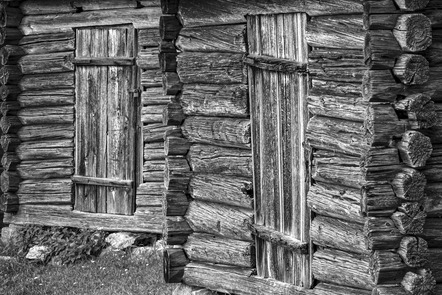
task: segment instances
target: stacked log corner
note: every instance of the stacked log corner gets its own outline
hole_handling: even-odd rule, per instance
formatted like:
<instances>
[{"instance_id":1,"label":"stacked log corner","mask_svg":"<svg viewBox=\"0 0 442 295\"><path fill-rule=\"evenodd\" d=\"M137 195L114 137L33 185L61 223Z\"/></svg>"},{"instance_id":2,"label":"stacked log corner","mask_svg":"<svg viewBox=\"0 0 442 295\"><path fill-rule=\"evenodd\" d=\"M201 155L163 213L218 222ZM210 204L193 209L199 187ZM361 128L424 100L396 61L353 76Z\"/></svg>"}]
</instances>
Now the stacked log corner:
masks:
<instances>
[{"instance_id":1,"label":"stacked log corner","mask_svg":"<svg viewBox=\"0 0 442 295\"><path fill-rule=\"evenodd\" d=\"M184 119L184 114L179 99L182 89L182 84L178 76L176 59L178 54L175 44L181 25L177 17L177 1L163 1L161 5L163 14L160 19L159 34L160 38L158 59L162 76L162 91L169 99L162 108L160 116L161 123L166 128L161 139L163 144L162 151L165 159L163 172L164 188L162 199L164 219L163 238L167 244L164 254L164 279L166 283L179 283L182 279L185 267L189 262L188 258L184 251L183 246L191 232L189 225L185 218L189 203L188 188L190 177L190 167L186 158L191 143L182 136L181 125Z\"/></svg>"},{"instance_id":2,"label":"stacked log corner","mask_svg":"<svg viewBox=\"0 0 442 295\"><path fill-rule=\"evenodd\" d=\"M392 1L364 1L364 15L347 16L354 24L350 42L324 37L335 34L341 20L328 17L313 17L308 25L308 39L311 46L309 69L312 83L309 98L309 109L313 115L308 124L308 141L313 150L312 169L312 185L308 194L308 202L315 215L311 229L312 241L317 247L312 263L313 275L320 283L316 288L318 292L322 283L331 284L327 291L339 294L339 285L374 294L430 294L440 281L438 263L432 261L439 245L432 242L440 225L433 218L440 200L437 190L437 182L431 179L437 162L437 145L432 136L438 129L437 103L439 96L438 65L432 60L436 44L432 41L434 22L424 9L429 1Z\"/></svg>"},{"instance_id":3,"label":"stacked log corner","mask_svg":"<svg viewBox=\"0 0 442 295\"><path fill-rule=\"evenodd\" d=\"M1 182L0 212L12 214L18 211L19 205L18 191L21 179L17 168L20 162L16 150L20 142L18 138L17 134L22 125L18 113L20 107L17 101L18 88L18 84L22 76L22 72L18 64L18 60L23 53L21 49L18 45L21 35L17 27L21 21L22 15L18 7L19 1L3 2L0 2L1 27L0 29L2 35L0 53L0 87L2 88L1 95L0 116L1 140L1 174L0 178Z\"/></svg>"}]
</instances>

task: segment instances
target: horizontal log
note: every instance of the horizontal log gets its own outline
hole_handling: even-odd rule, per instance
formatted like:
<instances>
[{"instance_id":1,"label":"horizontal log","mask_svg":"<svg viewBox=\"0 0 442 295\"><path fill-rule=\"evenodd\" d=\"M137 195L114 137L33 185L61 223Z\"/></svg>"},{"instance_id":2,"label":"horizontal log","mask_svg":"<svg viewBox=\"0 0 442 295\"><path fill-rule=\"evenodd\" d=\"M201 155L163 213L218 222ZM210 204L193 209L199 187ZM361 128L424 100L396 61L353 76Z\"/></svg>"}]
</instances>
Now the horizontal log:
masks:
<instances>
[{"instance_id":1,"label":"horizontal log","mask_svg":"<svg viewBox=\"0 0 442 295\"><path fill-rule=\"evenodd\" d=\"M161 196L164 190L164 185L163 181L159 181L161 182L148 182L139 184L139 186L137 188L137 195L145 195L149 196L150 195L157 196Z\"/></svg>"},{"instance_id":2,"label":"horizontal log","mask_svg":"<svg viewBox=\"0 0 442 295\"><path fill-rule=\"evenodd\" d=\"M311 224L311 239L314 244L324 247L328 247L351 252L363 254L368 254L369 252L366 248L364 236L364 225L345 221L333 218L318 215L313 220Z\"/></svg>"},{"instance_id":3,"label":"horizontal log","mask_svg":"<svg viewBox=\"0 0 442 295\"><path fill-rule=\"evenodd\" d=\"M442 282L442 265L441 261L442 257L442 249L428 249L427 255L429 257L427 266L431 271L437 283L438 283Z\"/></svg>"},{"instance_id":4,"label":"horizontal log","mask_svg":"<svg viewBox=\"0 0 442 295\"><path fill-rule=\"evenodd\" d=\"M314 96L327 95L333 95L342 97L346 97L348 96L352 97L357 96L361 96L362 90L361 83L354 83L334 81L317 79L316 77L311 79L312 86L309 94Z\"/></svg>"},{"instance_id":5,"label":"horizontal log","mask_svg":"<svg viewBox=\"0 0 442 295\"><path fill-rule=\"evenodd\" d=\"M13 134L15 133L21 128L22 124L17 116L2 116L2 117L0 120L0 128L1 130L4 134L9 133Z\"/></svg>"},{"instance_id":6,"label":"horizontal log","mask_svg":"<svg viewBox=\"0 0 442 295\"><path fill-rule=\"evenodd\" d=\"M178 5L179 1L177 0L161 0L161 6L163 14L176 14L178 11Z\"/></svg>"},{"instance_id":7,"label":"horizontal log","mask_svg":"<svg viewBox=\"0 0 442 295\"><path fill-rule=\"evenodd\" d=\"M249 241L253 240L250 229L246 225L252 222L253 211L247 209L209 202L194 201L190 203L185 217L193 231L212 234L222 237L240 240Z\"/></svg>"},{"instance_id":8,"label":"horizontal log","mask_svg":"<svg viewBox=\"0 0 442 295\"><path fill-rule=\"evenodd\" d=\"M1 68L0 69L0 83L3 85L7 85L5 84L11 85L15 85L19 83L23 75L19 67L15 65L6 65Z\"/></svg>"},{"instance_id":9,"label":"horizontal log","mask_svg":"<svg viewBox=\"0 0 442 295\"><path fill-rule=\"evenodd\" d=\"M142 70L141 73L141 86L149 88L152 87L161 87L163 79L161 70L159 69L151 69L147 70Z\"/></svg>"},{"instance_id":10,"label":"horizontal log","mask_svg":"<svg viewBox=\"0 0 442 295\"><path fill-rule=\"evenodd\" d=\"M138 32L138 45L142 47L158 47L158 46L161 41L160 35L159 34L159 30L156 28L149 28L145 29L139 29Z\"/></svg>"},{"instance_id":11,"label":"horizontal log","mask_svg":"<svg viewBox=\"0 0 442 295\"><path fill-rule=\"evenodd\" d=\"M425 129L434 126L438 123L438 119L435 107L433 102L430 96L421 93L417 94L410 95L396 102L394 105L395 110L399 113L399 118L403 118L407 120L409 128L414 129Z\"/></svg>"},{"instance_id":12,"label":"horizontal log","mask_svg":"<svg viewBox=\"0 0 442 295\"><path fill-rule=\"evenodd\" d=\"M373 291L372 295L401 295L405 293L403 292L407 292L400 286L392 286L386 285L388 286L378 286L373 289Z\"/></svg>"},{"instance_id":13,"label":"horizontal log","mask_svg":"<svg viewBox=\"0 0 442 295\"><path fill-rule=\"evenodd\" d=\"M187 117L182 126L183 135L191 142L206 143L216 145L236 147L250 147L250 120L246 119L236 119L212 117L200 117Z\"/></svg>"},{"instance_id":14,"label":"horizontal log","mask_svg":"<svg viewBox=\"0 0 442 295\"><path fill-rule=\"evenodd\" d=\"M13 45L17 45L19 44L19 40L21 39L23 35L21 31L18 28L14 27L13 28L9 27L0 27L0 43L4 44Z\"/></svg>"},{"instance_id":15,"label":"horizontal log","mask_svg":"<svg viewBox=\"0 0 442 295\"><path fill-rule=\"evenodd\" d=\"M23 74L33 74L50 73L65 72L69 72L74 70L74 64L72 63L74 56L73 51L69 51L65 52L59 52L47 54L36 54L26 55L21 58L18 62L19 67Z\"/></svg>"},{"instance_id":16,"label":"horizontal log","mask_svg":"<svg viewBox=\"0 0 442 295\"><path fill-rule=\"evenodd\" d=\"M313 255L312 270L314 277L320 281L334 283L336 284L370 290L374 287L374 285L369 274L369 260L366 255L354 254L332 249L324 249L315 252Z\"/></svg>"},{"instance_id":17,"label":"horizontal log","mask_svg":"<svg viewBox=\"0 0 442 295\"><path fill-rule=\"evenodd\" d=\"M2 101L15 101L17 97L21 91L16 85L0 85L0 97Z\"/></svg>"},{"instance_id":18,"label":"horizontal log","mask_svg":"<svg viewBox=\"0 0 442 295\"><path fill-rule=\"evenodd\" d=\"M244 63L249 66L260 69L268 71L287 72L285 73L296 72L306 72L306 64L302 62L295 61L288 59L277 58L260 55L253 55L249 54L244 60Z\"/></svg>"},{"instance_id":19,"label":"horizontal log","mask_svg":"<svg viewBox=\"0 0 442 295\"><path fill-rule=\"evenodd\" d=\"M51 124L57 124L74 123L74 106L58 106L56 107L44 107L28 108L24 108L19 111L17 116L23 125Z\"/></svg>"},{"instance_id":20,"label":"horizontal log","mask_svg":"<svg viewBox=\"0 0 442 295\"><path fill-rule=\"evenodd\" d=\"M67 72L65 73L58 73L31 75L26 75L19 81L19 86L22 91L35 90L47 90L59 88L70 88L74 86L74 72Z\"/></svg>"},{"instance_id":21,"label":"horizontal log","mask_svg":"<svg viewBox=\"0 0 442 295\"><path fill-rule=\"evenodd\" d=\"M192 232L192 230L187 221L184 217L180 216L166 216L164 224L163 233L163 238L167 243L169 245L182 245L186 242L188 237Z\"/></svg>"},{"instance_id":22,"label":"horizontal log","mask_svg":"<svg viewBox=\"0 0 442 295\"><path fill-rule=\"evenodd\" d=\"M308 108L310 112L314 115L318 115L324 117L330 117L353 121L363 122L365 118L366 114L368 103L364 101L360 95L349 95L345 96L325 94L317 94L311 92L308 97Z\"/></svg>"},{"instance_id":23,"label":"horizontal log","mask_svg":"<svg viewBox=\"0 0 442 295\"><path fill-rule=\"evenodd\" d=\"M253 208L252 182L250 178L225 176L213 174L195 174L191 179L189 186L189 191L193 199L211 202L219 203L251 209Z\"/></svg>"},{"instance_id":24,"label":"horizontal log","mask_svg":"<svg viewBox=\"0 0 442 295\"><path fill-rule=\"evenodd\" d=\"M162 76L162 80L163 90L164 95L175 95L179 93L182 89L182 82L178 74L174 72L164 72Z\"/></svg>"},{"instance_id":25,"label":"horizontal log","mask_svg":"<svg viewBox=\"0 0 442 295\"><path fill-rule=\"evenodd\" d=\"M177 56L177 72L182 83L200 83L223 84L246 83L246 78L243 63L244 54L224 53L208 53L184 52Z\"/></svg>"},{"instance_id":26,"label":"horizontal log","mask_svg":"<svg viewBox=\"0 0 442 295\"><path fill-rule=\"evenodd\" d=\"M72 139L66 139L60 140L50 140L36 141L22 142L16 150L17 156L22 160L45 159L64 158L73 157L74 144Z\"/></svg>"},{"instance_id":27,"label":"horizontal log","mask_svg":"<svg viewBox=\"0 0 442 295\"><path fill-rule=\"evenodd\" d=\"M392 219L388 218L384 218L370 217L369 219L368 217L364 226L364 230L366 243L368 249L373 250L394 249L399 247L402 237L402 235L396 227Z\"/></svg>"},{"instance_id":28,"label":"horizontal log","mask_svg":"<svg viewBox=\"0 0 442 295\"><path fill-rule=\"evenodd\" d=\"M440 223L440 219L436 218L427 218L425 221L424 228L422 233L417 236L419 236L425 240L428 244L429 249L430 248L442 248L442 226Z\"/></svg>"},{"instance_id":29,"label":"horizontal log","mask_svg":"<svg viewBox=\"0 0 442 295\"><path fill-rule=\"evenodd\" d=\"M61 13L57 14L56 23L54 23L54 16L49 14L47 15L39 15L25 16L22 21L19 28L23 33L25 35L35 34L54 33L69 31L74 27L82 27L127 24L128 23L133 24L135 28L153 28L158 26L158 22L161 12L160 7L143 7L145 8L133 9L126 9L94 11L89 11L75 14L69 13Z\"/></svg>"},{"instance_id":30,"label":"horizontal log","mask_svg":"<svg viewBox=\"0 0 442 295\"><path fill-rule=\"evenodd\" d=\"M163 253L163 271L164 281L167 283L179 283L181 280L184 273L184 269L185 265L189 263L189 261L183 249L176 249L166 248Z\"/></svg>"},{"instance_id":31,"label":"horizontal log","mask_svg":"<svg viewBox=\"0 0 442 295\"><path fill-rule=\"evenodd\" d=\"M365 47L364 52L366 65L371 69L390 69L394 67L396 58L401 55L402 51L396 39L391 30L371 30L366 33L365 40Z\"/></svg>"},{"instance_id":32,"label":"horizontal log","mask_svg":"<svg viewBox=\"0 0 442 295\"><path fill-rule=\"evenodd\" d=\"M14 171L3 171L1 174L0 178L1 182L1 189L3 193L12 192L16 192L18 189L21 179L21 178L18 172Z\"/></svg>"},{"instance_id":33,"label":"horizontal log","mask_svg":"<svg viewBox=\"0 0 442 295\"><path fill-rule=\"evenodd\" d=\"M378 250L373 252L370 256L370 273L372 280L376 285L385 284L400 284L407 270L407 266L402 262L401 258L398 254L391 251L380 251Z\"/></svg>"},{"instance_id":34,"label":"horizontal log","mask_svg":"<svg viewBox=\"0 0 442 295\"><path fill-rule=\"evenodd\" d=\"M17 112L20 108L20 104L16 101L3 101L5 102L0 102L0 112L2 115L3 116L13 116L17 114Z\"/></svg>"},{"instance_id":35,"label":"horizontal log","mask_svg":"<svg viewBox=\"0 0 442 295\"><path fill-rule=\"evenodd\" d=\"M168 126L172 125L179 126L184 121L185 117L181 106L180 103L176 102L172 102L167 104L165 108L163 110L162 117L162 121L164 125L168 125Z\"/></svg>"},{"instance_id":36,"label":"horizontal log","mask_svg":"<svg viewBox=\"0 0 442 295\"><path fill-rule=\"evenodd\" d=\"M153 143L145 143L144 146L144 150L143 154L144 156L144 160L156 160L165 159L166 153L165 155L164 147L164 143L162 142L157 142Z\"/></svg>"},{"instance_id":37,"label":"horizontal log","mask_svg":"<svg viewBox=\"0 0 442 295\"><path fill-rule=\"evenodd\" d=\"M8 223L19 224L17 225L34 224L48 226L57 226L70 227L85 228L109 231L122 231L160 233L162 232L163 222L163 218L161 208L159 208L157 214L128 216L111 214L91 213L73 211L71 205L48 205L22 205L16 215L6 215L5 217Z\"/></svg>"},{"instance_id":38,"label":"horizontal log","mask_svg":"<svg viewBox=\"0 0 442 295\"><path fill-rule=\"evenodd\" d=\"M247 241L241 241L232 239L222 238L208 234L194 233L189 236L184 248L185 252L189 259L195 262L205 262L237 266L247 268L251 268L255 266L255 258L254 243Z\"/></svg>"},{"instance_id":39,"label":"horizontal log","mask_svg":"<svg viewBox=\"0 0 442 295\"><path fill-rule=\"evenodd\" d=\"M45 205L43 204L52 205L73 205L72 192L66 193L54 193L50 194L46 193L19 194L17 193L20 203L20 205Z\"/></svg>"},{"instance_id":40,"label":"horizontal log","mask_svg":"<svg viewBox=\"0 0 442 295\"><path fill-rule=\"evenodd\" d=\"M165 140L164 145L164 151L165 155L169 156L174 155L186 155L189 149L191 144L190 143L187 139L179 137L168 136Z\"/></svg>"},{"instance_id":41,"label":"horizontal log","mask_svg":"<svg viewBox=\"0 0 442 295\"><path fill-rule=\"evenodd\" d=\"M160 35L161 39L168 40L173 40L177 38L180 30L181 30L182 26L180 22L176 16L174 15L162 15L160 18L159 25Z\"/></svg>"},{"instance_id":42,"label":"horizontal log","mask_svg":"<svg viewBox=\"0 0 442 295\"><path fill-rule=\"evenodd\" d=\"M176 72L177 65L176 58L178 54L179 53L172 52L174 53L166 52L161 52L159 55L159 61L161 70L165 72Z\"/></svg>"},{"instance_id":43,"label":"horizontal log","mask_svg":"<svg viewBox=\"0 0 442 295\"><path fill-rule=\"evenodd\" d=\"M20 93L17 99L19 103L22 108L31 107L57 106L68 105L74 105L74 89L56 89L54 90L32 91L27 91Z\"/></svg>"},{"instance_id":44,"label":"horizontal log","mask_svg":"<svg viewBox=\"0 0 442 295\"><path fill-rule=\"evenodd\" d=\"M72 175L74 171L72 158L66 158L62 159L48 160L43 161L35 160L29 160L23 161L18 165L17 169L19 173L21 178L26 179L40 179L57 178L61 178L68 177Z\"/></svg>"},{"instance_id":45,"label":"horizontal log","mask_svg":"<svg viewBox=\"0 0 442 295\"><path fill-rule=\"evenodd\" d=\"M370 101L380 101L391 102L395 101L397 94L401 93L403 88L402 84L396 82L390 70L370 70L365 73L363 78L362 93L365 100Z\"/></svg>"},{"instance_id":46,"label":"horizontal log","mask_svg":"<svg viewBox=\"0 0 442 295\"><path fill-rule=\"evenodd\" d=\"M39 125L23 126L17 134L21 141L46 140L65 139L69 139L74 137L74 126L71 124L42 124L44 125Z\"/></svg>"},{"instance_id":47,"label":"horizontal log","mask_svg":"<svg viewBox=\"0 0 442 295\"><path fill-rule=\"evenodd\" d=\"M143 138L144 142L148 142L148 143L164 141L163 137L165 133L165 132L174 130L176 131L180 131L179 127L173 126L165 126L161 123L153 123L155 124L150 124L143 126Z\"/></svg>"},{"instance_id":48,"label":"horizontal log","mask_svg":"<svg viewBox=\"0 0 442 295\"><path fill-rule=\"evenodd\" d=\"M6 213L16 213L19 209L19 201L18 197L14 194L10 193L5 193L0 195L0 211Z\"/></svg>"},{"instance_id":49,"label":"horizontal log","mask_svg":"<svg viewBox=\"0 0 442 295\"><path fill-rule=\"evenodd\" d=\"M163 119L163 115L162 114L165 107L164 105L151 105L147 106L143 106L141 112L141 122L145 124L156 123L161 123Z\"/></svg>"},{"instance_id":50,"label":"horizontal log","mask_svg":"<svg viewBox=\"0 0 442 295\"><path fill-rule=\"evenodd\" d=\"M400 204L400 200L399 199L393 190L392 185L388 183L370 182L365 185L362 191L362 196L361 203L362 211L366 217L387 217L391 216Z\"/></svg>"},{"instance_id":51,"label":"horizontal log","mask_svg":"<svg viewBox=\"0 0 442 295\"><path fill-rule=\"evenodd\" d=\"M58 33L31 35L23 36L19 43L21 47L26 54L46 54L56 52L63 52L75 50L75 35L72 29L68 31L60 33Z\"/></svg>"},{"instance_id":52,"label":"horizontal log","mask_svg":"<svg viewBox=\"0 0 442 295\"><path fill-rule=\"evenodd\" d=\"M107 178L91 177L79 175L72 175L71 180L76 184L80 184L96 186L116 187L127 188L131 188L133 185L133 181L130 180L126 180Z\"/></svg>"},{"instance_id":53,"label":"horizontal log","mask_svg":"<svg viewBox=\"0 0 442 295\"><path fill-rule=\"evenodd\" d=\"M20 8L25 15L34 14L46 14L59 13L76 12L76 7L72 6L72 1L64 0L59 1L58 5L54 5L53 1L48 0L40 1L30 0L21 2Z\"/></svg>"},{"instance_id":54,"label":"horizontal log","mask_svg":"<svg viewBox=\"0 0 442 295\"><path fill-rule=\"evenodd\" d=\"M3 134L0 138L0 143L2 148L4 152L14 152L20 143L21 142L17 135L13 134Z\"/></svg>"},{"instance_id":55,"label":"horizontal log","mask_svg":"<svg viewBox=\"0 0 442 295\"><path fill-rule=\"evenodd\" d=\"M273 294L277 295L292 294L304 295L311 294L311 292L295 285L281 282L272 279L253 276L251 268L243 268L228 266L224 266L220 264L208 264L190 262L192 263L187 264L184 271L183 282L188 285L205 287L213 290L225 293L236 294L238 293L247 295L262 294Z\"/></svg>"},{"instance_id":56,"label":"horizontal log","mask_svg":"<svg viewBox=\"0 0 442 295\"><path fill-rule=\"evenodd\" d=\"M182 28L180 32L175 44L179 50L186 52L186 51L201 52L222 52L241 53L246 52L245 29L246 31L245 25L241 24L237 25L211 26L208 27Z\"/></svg>"},{"instance_id":57,"label":"horizontal log","mask_svg":"<svg viewBox=\"0 0 442 295\"><path fill-rule=\"evenodd\" d=\"M5 26L11 27L15 27L19 26L20 23L23 16L22 12L21 11L18 7L6 6L4 9L4 13L5 13L2 18L2 24Z\"/></svg>"},{"instance_id":58,"label":"horizontal log","mask_svg":"<svg viewBox=\"0 0 442 295\"><path fill-rule=\"evenodd\" d=\"M365 152L368 148L365 138L365 131L362 123L318 116L314 116L308 123L307 130L307 137L311 146L320 149L333 150L352 155L359 155ZM339 137L334 136L340 133Z\"/></svg>"},{"instance_id":59,"label":"horizontal log","mask_svg":"<svg viewBox=\"0 0 442 295\"><path fill-rule=\"evenodd\" d=\"M331 184L320 182L315 182L315 184L311 186L307 195L307 203L313 212L318 214L360 223L364 223L364 220L362 216L360 203L361 195L360 190L335 184Z\"/></svg>"},{"instance_id":60,"label":"horizontal log","mask_svg":"<svg viewBox=\"0 0 442 295\"><path fill-rule=\"evenodd\" d=\"M253 5L245 0L237 1L233 3L223 0L218 0L207 6L203 0L198 1L184 0L179 2L179 17L184 27L192 27L213 25L245 23L244 15L298 12L308 12L310 16L344 14L355 14L363 12L363 6L359 1L345 0L338 5L332 1L323 1L319 3L313 0L303 1L288 2L280 0L270 3L263 1L254 1Z\"/></svg>"},{"instance_id":61,"label":"horizontal log","mask_svg":"<svg viewBox=\"0 0 442 295\"><path fill-rule=\"evenodd\" d=\"M20 47L22 46L15 45L11 45L5 44L0 50L0 65L4 65L8 64L13 65L17 64L18 59L25 54L25 51Z\"/></svg>"},{"instance_id":62,"label":"horizontal log","mask_svg":"<svg viewBox=\"0 0 442 295\"><path fill-rule=\"evenodd\" d=\"M423 56L415 54L403 54L398 57L394 66L393 71L394 75L404 84L409 85L420 85L426 83L429 79L430 73L429 62Z\"/></svg>"},{"instance_id":63,"label":"horizontal log","mask_svg":"<svg viewBox=\"0 0 442 295\"><path fill-rule=\"evenodd\" d=\"M315 285L314 291L313 291L315 295L371 295L371 291L355 288L341 286L333 284L326 283L320 282L316 287Z\"/></svg>"},{"instance_id":64,"label":"horizontal log","mask_svg":"<svg viewBox=\"0 0 442 295\"><path fill-rule=\"evenodd\" d=\"M442 49L442 30L433 30L432 35L432 45L429 47L427 49L423 54L423 55L429 62L432 66L435 65L440 65L442 62L442 55L441 57Z\"/></svg>"},{"instance_id":65,"label":"horizontal log","mask_svg":"<svg viewBox=\"0 0 442 295\"><path fill-rule=\"evenodd\" d=\"M16 153L12 152L2 152L3 154L1 158L1 163L3 167L3 169L8 171L12 171L16 170L17 165L20 163L20 159L18 157Z\"/></svg>"},{"instance_id":66,"label":"horizontal log","mask_svg":"<svg viewBox=\"0 0 442 295\"><path fill-rule=\"evenodd\" d=\"M412 85L406 86L402 89L400 94L406 96L413 94L419 93L423 93L431 96L433 100L437 102L442 100L442 90L441 83L442 79L441 77L442 67L436 66L432 66L434 67L430 67L429 80L425 84L419 85Z\"/></svg>"},{"instance_id":67,"label":"horizontal log","mask_svg":"<svg viewBox=\"0 0 442 295\"><path fill-rule=\"evenodd\" d=\"M141 49L138 51L138 55L136 59L136 63L140 68L145 69L156 69L160 68L160 64L158 56L159 52L158 48L154 47L156 48L145 48Z\"/></svg>"},{"instance_id":68,"label":"horizontal log","mask_svg":"<svg viewBox=\"0 0 442 295\"><path fill-rule=\"evenodd\" d=\"M72 5L77 8L77 10L81 9L81 11L100 10L113 9L132 8L136 8L137 6L137 2L133 0L123 0L119 1L109 0L94 1L86 0L76 0L74 1L73 1Z\"/></svg>"},{"instance_id":69,"label":"horizontal log","mask_svg":"<svg viewBox=\"0 0 442 295\"><path fill-rule=\"evenodd\" d=\"M163 105L167 105L168 103L173 101L176 97L172 96L163 95L163 88L159 87L156 88L147 88L142 91L142 100L143 106Z\"/></svg>"},{"instance_id":70,"label":"horizontal log","mask_svg":"<svg viewBox=\"0 0 442 295\"><path fill-rule=\"evenodd\" d=\"M364 43L363 17L359 14L354 15L332 16L326 16L312 17L307 26L306 39L309 46L316 47L336 48L355 49L364 49Z\"/></svg>"},{"instance_id":71,"label":"horizontal log","mask_svg":"<svg viewBox=\"0 0 442 295\"><path fill-rule=\"evenodd\" d=\"M184 84L180 101L180 102L186 115L222 116L231 117L248 117L248 100L247 95L248 91L246 85L238 84L227 85L205 84Z\"/></svg>"},{"instance_id":72,"label":"horizontal log","mask_svg":"<svg viewBox=\"0 0 442 295\"><path fill-rule=\"evenodd\" d=\"M187 211L189 201L185 193L181 191L173 191L167 190L169 191L164 191L162 195L163 208L166 216L184 216Z\"/></svg>"},{"instance_id":73,"label":"horizontal log","mask_svg":"<svg viewBox=\"0 0 442 295\"><path fill-rule=\"evenodd\" d=\"M192 171L197 172L231 175L246 176L252 176L252 170L253 172L251 152L248 150L202 145L192 145L187 156Z\"/></svg>"},{"instance_id":74,"label":"horizontal log","mask_svg":"<svg viewBox=\"0 0 442 295\"><path fill-rule=\"evenodd\" d=\"M72 194L73 183L70 178L60 178L58 179L40 179L36 180L34 179L26 180L22 180L19 185L19 188L17 192L18 195L43 195L48 194L46 195L58 194L62 193L68 195Z\"/></svg>"}]
</instances>

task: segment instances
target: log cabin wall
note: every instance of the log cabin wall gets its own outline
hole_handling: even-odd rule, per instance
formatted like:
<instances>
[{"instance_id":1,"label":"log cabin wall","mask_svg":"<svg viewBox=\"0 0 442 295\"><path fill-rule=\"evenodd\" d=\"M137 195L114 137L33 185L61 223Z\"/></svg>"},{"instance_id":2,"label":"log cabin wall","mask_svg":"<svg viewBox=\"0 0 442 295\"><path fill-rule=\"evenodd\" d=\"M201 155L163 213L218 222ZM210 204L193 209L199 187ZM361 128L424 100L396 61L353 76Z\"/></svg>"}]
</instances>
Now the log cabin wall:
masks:
<instances>
[{"instance_id":1,"label":"log cabin wall","mask_svg":"<svg viewBox=\"0 0 442 295\"><path fill-rule=\"evenodd\" d=\"M184 137L191 145L186 157L190 166L191 176L187 192L191 198L184 218L193 230L183 245L184 253L178 248L166 260L175 282L181 280L186 284L234 294L345 294L428 294L442 290L439 275L441 235L438 153L440 77L440 48L438 32L442 18L439 1L405 1L395 0L373 1L278 1L232 2L223 0L201 1L182 0L178 1L163 1L163 7L175 7L166 13L177 16L182 27L175 44L179 52L176 57L177 74L181 91L177 98L186 117L181 126ZM237 40L245 26L245 15L286 13L305 12L310 16L307 26L307 41L310 47L308 72L310 76L308 105L311 116L307 129L308 142L312 150L311 169L311 186L307 199L313 214L311 228L313 290L308 290L253 275L253 236L244 225L252 220L253 212L248 187L232 186L234 180L243 179L250 182L252 171L249 147L250 141L243 126L247 126L249 112L239 94L245 83L242 60L248 53ZM229 92L221 91L235 88L239 90Z\"/></svg>"},{"instance_id":2,"label":"log cabin wall","mask_svg":"<svg viewBox=\"0 0 442 295\"><path fill-rule=\"evenodd\" d=\"M163 221L161 205L163 186L163 172L165 159L162 145L164 129L162 122L162 112L170 97L162 95L161 78L158 57L160 2L155 0L137 1L132 0L86 1L42 1L2 1L2 16L8 25L1 31L6 45L2 47L2 71L10 74L2 74L2 116L1 123L3 134L1 140L3 144L2 204L6 206L5 223L20 224L33 224L97 228L113 231L117 230L161 233ZM139 110L141 117L137 133L143 133L143 142L139 143L139 162L141 183L137 189L136 208L133 215L123 215L81 212L72 209L74 204L72 176L74 172L75 102L74 51L76 47L75 28L86 27L113 26L131 25L137 30L138 44L136 63L140 71L140 90L142 103ZM137 95L137 89L131 90Z\"/></svg>"}]
</instances>

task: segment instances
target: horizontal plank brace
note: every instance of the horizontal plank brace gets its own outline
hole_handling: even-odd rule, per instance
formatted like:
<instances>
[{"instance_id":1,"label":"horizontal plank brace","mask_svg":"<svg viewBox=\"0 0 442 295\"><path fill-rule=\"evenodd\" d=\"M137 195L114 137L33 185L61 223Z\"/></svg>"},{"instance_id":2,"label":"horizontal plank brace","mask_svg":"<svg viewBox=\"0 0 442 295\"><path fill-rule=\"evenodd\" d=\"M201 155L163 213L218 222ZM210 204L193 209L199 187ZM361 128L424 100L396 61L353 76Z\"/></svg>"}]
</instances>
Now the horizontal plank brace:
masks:
<instances>
[{"instance_id":1,"label":"horizontal plank brace","mask_svg":"<svg viewBox=\"0 0 442 295\"><path fill-rule=\"evenodd\" d=\"M77 175L73 175L72 177L72 181L77 184L90 185L103 186L116 187L131 188L133 184L133 180L123 180L106 178L90 177Z\"/></svg>"},{"instance_id":2,"label":"horizontal plank brace","mask_svg":"<svg viewBox=\"0 0 442 295\"><path fill-rule=\"evenodd\" d=\"M253 224L249 224L249 227L253 234L257 237L267 241L271 243L293 251L294 252L302 254L308 254L309 244L308 242L302 242L299 240L285 234L269 228L265 226L261 225Z\"/></svg>"},{"instance_id":3,"label":"horizontal plank brace","mask_svg":"<svg viewBox=\"0 0 442 295\"><path fill-rule=\"evenodd\" d=\"M298 62L290 60L271 57L258 55L249 55L245 58L244 63L250 66L258 68L265 70L283 72L307 72L307 63Z\"/></svg>"},{"instance_id":4,"label":"horizontal plank brace","mask_svg":"<svg viewBox=\"0 0 442 295\"><path fill-rule=\"evenodd\" d=\"M105 58L93 57L77 57L73 60L73 64L83 66L131 66L136 64L135 62L135 58L125 58L109 57Z\"/></svg>"}]
</instances>

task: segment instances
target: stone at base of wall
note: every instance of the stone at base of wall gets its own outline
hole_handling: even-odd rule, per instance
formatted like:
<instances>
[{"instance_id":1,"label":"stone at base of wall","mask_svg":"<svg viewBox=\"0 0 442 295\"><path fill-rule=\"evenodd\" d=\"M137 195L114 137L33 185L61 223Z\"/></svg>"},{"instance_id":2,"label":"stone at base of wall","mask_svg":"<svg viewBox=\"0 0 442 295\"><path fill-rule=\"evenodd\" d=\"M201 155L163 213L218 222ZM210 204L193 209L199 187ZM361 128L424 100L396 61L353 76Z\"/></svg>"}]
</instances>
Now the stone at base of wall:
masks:
<instances>
[{"instance_id":1,"label":"stone at base of wall","mask_svg":"<svg viewBox=\"0 0 442 295\"><path fill-rule=\"evenodd\" d=\"M12 243L14 242L17 235L17 232L22 226L11 224L10 225L1 229L1 242L6 245L7 244Z\"/></svg>"},{"instance_id":2,"label":"stone at base of wall","mask_svg":"<svg viewBox=\"0 0 442 295\"><path fill-rule=\"evenodd\" d=\"M220 293L203 288L199 287L190 286L183 284L179 284L173 292L172 295L215 295Z\"/></svg>"}]
</instances>

